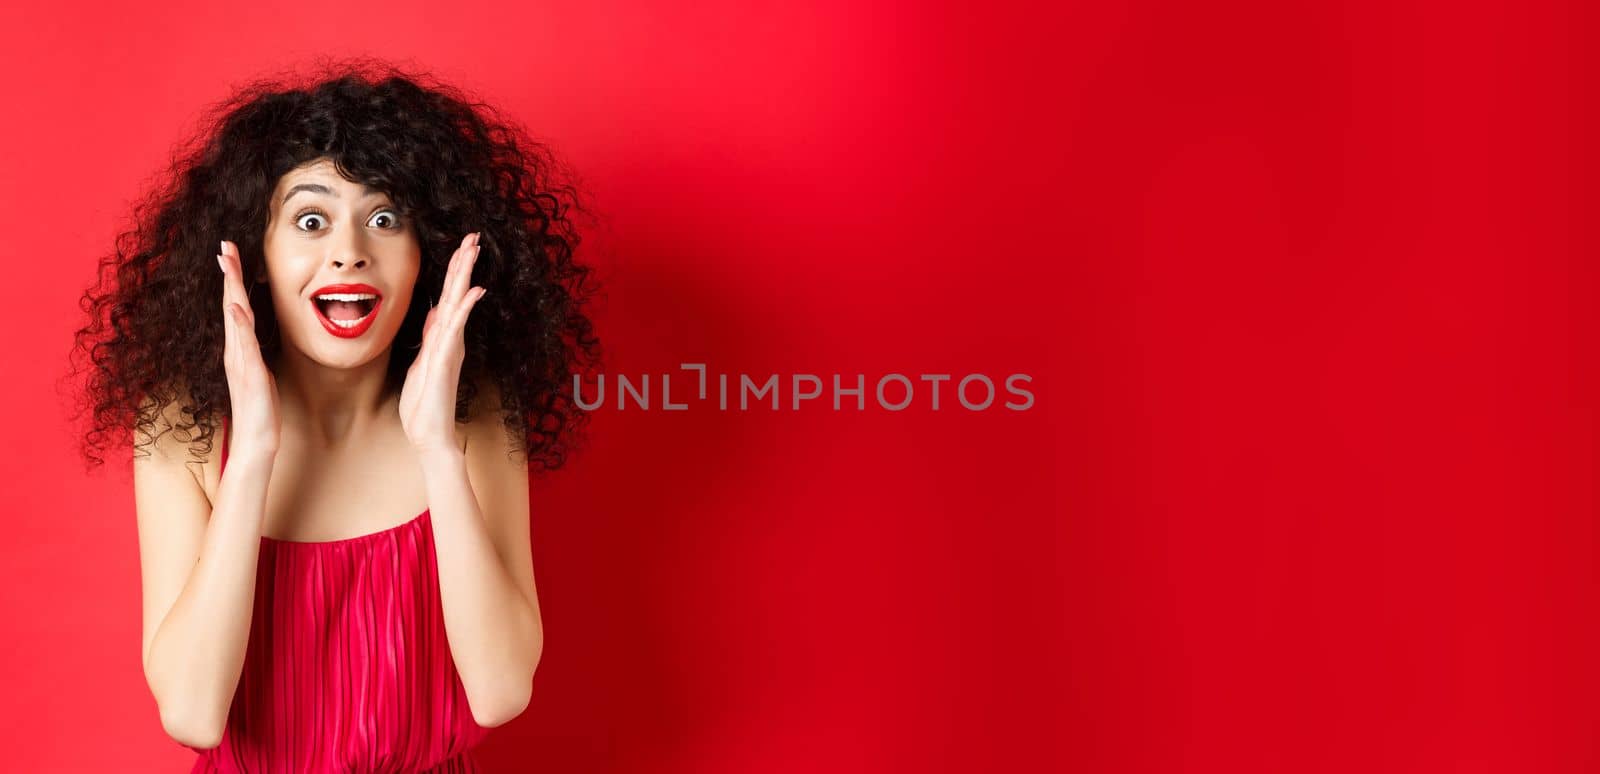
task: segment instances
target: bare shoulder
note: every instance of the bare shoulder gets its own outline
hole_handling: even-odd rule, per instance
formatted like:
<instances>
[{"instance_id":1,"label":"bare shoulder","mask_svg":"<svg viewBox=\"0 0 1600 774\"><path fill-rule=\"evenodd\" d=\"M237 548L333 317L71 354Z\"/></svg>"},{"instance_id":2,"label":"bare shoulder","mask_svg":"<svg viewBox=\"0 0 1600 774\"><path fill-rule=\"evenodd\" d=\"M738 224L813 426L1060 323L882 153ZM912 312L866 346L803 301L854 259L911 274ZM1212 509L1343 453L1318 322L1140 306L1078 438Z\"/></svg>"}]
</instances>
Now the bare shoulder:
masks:
<instances>
[{"instance_id":1,"label":"bare shoulder","mask_svg":"<svg viewBox=\"0 0 1600 774\"><path fill-rule=\"evenodd\" d=\"M222 439L220 425L214 428L209 451L194 444L205 428L183 411L192 401L186 388L179 387L173 399L158 407L154 399L147 397L141 408L141 416L153 416L153 424L135 428L135 460L182 468L204 489L210 490L206 485L206 473L218 456Z\"/></svg>"},{"instance_id":2,"label":"bare shoulder","mask_svg":"<svg viewBox=\"0 0 1600 774\"><path fill-rule=\"evenodd\" d=\"M497 381L492 376L483 376L474 380L474 384L477 390L476 397L472 405L475 412L492 411L503 411L502 394Z\"/></svg>"},{"instance_id":3,"label":"bare shoulder","mask_svg":"<svg viewBox=\"0 0 1600 774\"><path fill-rule=\"evenodd\" d=\"M505 411L499 386L492 378L485 377L476 381L477 392L471 407L471 416L468 421L466 430L467 450L481 453L488 447L503 455L509 446L509 438L505 426ZM478 449L473 449L474 444L478 444Z\"/></svg>"},{"instance_id":4,"label":"bare shoulder","mask_svg":"<svg viewBox=\"0 0 1600 774\"><path fill-rule=\"evenodd\" d=\"M473 383L477 386L477 394L472 401L471 415L467 421L467 437L476 438L484 431L496 427L503 427L506 420L506 407L501 401L501 390L492 377L482 377Z\"/></svg>"}]
</instances>

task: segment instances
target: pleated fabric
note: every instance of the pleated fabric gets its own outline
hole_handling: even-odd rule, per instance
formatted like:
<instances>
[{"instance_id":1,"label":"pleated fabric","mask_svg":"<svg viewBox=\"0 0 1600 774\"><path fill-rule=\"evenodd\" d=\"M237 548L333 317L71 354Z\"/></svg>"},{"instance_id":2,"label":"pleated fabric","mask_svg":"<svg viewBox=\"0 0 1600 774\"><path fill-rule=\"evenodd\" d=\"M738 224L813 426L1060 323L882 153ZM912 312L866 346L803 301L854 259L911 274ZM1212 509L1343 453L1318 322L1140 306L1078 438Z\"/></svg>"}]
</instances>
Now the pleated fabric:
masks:
<instances>
[{"instance_id":1,"label":"pleated fabric","mask_svg":"<svg viewBox=\"0 0 1600 774\"><path fill-rule=\"evenodd\" d=\"M262 537L250 637L243 669L220 745L200 753L191 772L367 772L449 774L481 771L471 752L491 730L474 722L445 637L430 513L426 510L408 522L380 532L337 541L299 542ZM221 466L225 470L227 453L224 439Z\"/></svg>"}]
</instances>

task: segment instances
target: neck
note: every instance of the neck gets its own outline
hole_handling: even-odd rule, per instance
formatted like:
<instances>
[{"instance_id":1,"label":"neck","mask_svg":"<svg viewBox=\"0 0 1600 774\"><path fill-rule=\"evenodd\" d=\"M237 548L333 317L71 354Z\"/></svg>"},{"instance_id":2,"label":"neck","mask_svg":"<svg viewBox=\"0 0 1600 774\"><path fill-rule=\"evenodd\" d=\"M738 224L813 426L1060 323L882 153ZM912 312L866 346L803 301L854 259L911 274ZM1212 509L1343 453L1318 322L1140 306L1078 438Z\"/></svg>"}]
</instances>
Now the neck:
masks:
<instances>
[{"instance_id":1,"label":"neck","mask_svg":"<svg viewBox=\"0 0 1600 774\"><path fill-rule=\"evenodd\" d=\"M352 438L366 435L367 430L389 418L392 413L394 397L386 387L386 373L390 356L390 349L368 363L349 368L328 367L289 347L283 347L275 373L279 388L280 417L284 425L298 428L309 443L326 448L341 447Z\"/></svg>"}]
</instances>

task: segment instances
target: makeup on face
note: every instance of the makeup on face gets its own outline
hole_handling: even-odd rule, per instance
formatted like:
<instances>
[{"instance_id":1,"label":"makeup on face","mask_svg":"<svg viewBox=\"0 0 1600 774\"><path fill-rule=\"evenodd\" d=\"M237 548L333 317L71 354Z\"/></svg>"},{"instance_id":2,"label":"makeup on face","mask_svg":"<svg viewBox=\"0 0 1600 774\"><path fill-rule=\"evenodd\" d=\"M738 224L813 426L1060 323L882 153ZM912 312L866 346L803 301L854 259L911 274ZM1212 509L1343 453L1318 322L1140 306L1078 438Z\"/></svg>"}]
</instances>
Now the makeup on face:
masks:
<instances>
[{"instance_id":1,"label":"makeup on face","mask_svg":"<svg viewBox=\"0 0 1600 774\"><path fill-rule=\"evenodd\" d=\"M279 289L297 288L297 293L279 295L278 303L292 303L299 309L307 308L324 334L356 344L378 335L392 335L397 323L383 307L387 300L402 305L394 310L403 315L410 283L416 279L421 252L408 217L383 190L339 176L328 161L317 162L283 177L272 195L273 210L264 247L278 275ZM285 317L301 318L302 322L294 326L301 336L321 337L305 326L298 310ZM301 346L313 346L312 341L301 341Z\"/></svg>"},{"instance_id":2,"label":"makeup on face","mask_svg":"<svg viewBox=\"0 0 1600 774\"><path fill-rule=\"evenodd\" d=\"M373 286L365 284L335 284L321 287L312 294L312 306L324 329L332 335L342 338L357 338L369 330L376 319L382 302L382 294Z\"/></svg>"}]
</instances>

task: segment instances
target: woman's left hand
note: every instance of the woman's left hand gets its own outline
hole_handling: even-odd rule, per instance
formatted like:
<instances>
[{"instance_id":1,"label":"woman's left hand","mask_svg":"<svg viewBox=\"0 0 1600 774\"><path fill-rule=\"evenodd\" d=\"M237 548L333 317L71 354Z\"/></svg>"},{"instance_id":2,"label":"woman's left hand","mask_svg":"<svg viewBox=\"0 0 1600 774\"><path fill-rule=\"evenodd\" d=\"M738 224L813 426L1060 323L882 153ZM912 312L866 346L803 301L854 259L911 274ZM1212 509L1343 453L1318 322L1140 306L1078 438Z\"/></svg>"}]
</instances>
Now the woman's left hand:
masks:
<instances>
[{"instance_id":1,"label":"woman's left hand","mask_svg":"<svg viewBox=\"0 0 1600 774\"><path fill-rule=\"evenodd\" d=\"M455 420L458 383L465 354L464 331L466 321L475 304L486 292L486 288L470 287L471 273L479 252L479 232L466 236L451 258L438 304L430 310L424 324L420 349L406 376L401 393L399 407L403 428L413 447L419 451L440 448L462 449Z\"/></svg>"}]
</instances>

